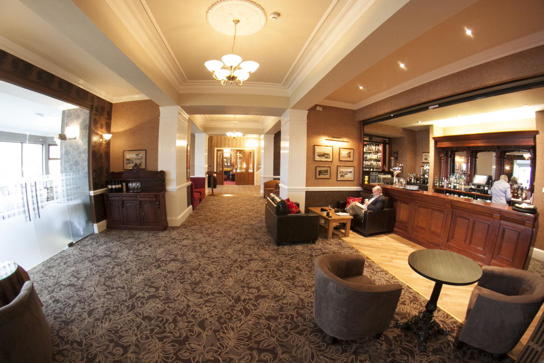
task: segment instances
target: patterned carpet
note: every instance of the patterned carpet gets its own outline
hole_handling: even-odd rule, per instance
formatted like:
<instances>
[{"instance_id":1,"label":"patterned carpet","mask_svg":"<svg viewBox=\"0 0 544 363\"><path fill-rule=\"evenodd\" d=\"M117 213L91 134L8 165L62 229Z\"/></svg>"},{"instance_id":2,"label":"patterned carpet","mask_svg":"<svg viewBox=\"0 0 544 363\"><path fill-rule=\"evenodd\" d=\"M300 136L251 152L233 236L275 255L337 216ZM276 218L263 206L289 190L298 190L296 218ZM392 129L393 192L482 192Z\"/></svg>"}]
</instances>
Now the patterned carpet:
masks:
<instances>
[{"instance_id":1,"label":"patterned carpet","mask_svg":"<svg viewBox=\"0 0 544 363\"><path fill-rule=\"evenodd\" d=\"M44 305L45 314L52 327L54 338L54 360L60 362L210 362L492 362L491 356L467 347L457 350L452 343L459 324L441 310L437 311L436 318L451 334L431 340L426 353L419 353L414 336L395 327L396 323L405 321L422 310L426 301L405 285L392 326L379 340L372 338L329 345L325 343L325 336L315 324L313 317L313 261L316 256L332 252L356 252L339 239L329 241L321 239L314 245L276 246L265 232L263 213L264 199L255 196L255 191L246 188L249 193L232 196L217 195L208 197L182 227L159 232L109 231L88 238L29 271ZM364 273L378 283L399 282L393 277L368 259ZM229 188L228 193L236 193L243 189Z\"/></svg>"}]
</instances>

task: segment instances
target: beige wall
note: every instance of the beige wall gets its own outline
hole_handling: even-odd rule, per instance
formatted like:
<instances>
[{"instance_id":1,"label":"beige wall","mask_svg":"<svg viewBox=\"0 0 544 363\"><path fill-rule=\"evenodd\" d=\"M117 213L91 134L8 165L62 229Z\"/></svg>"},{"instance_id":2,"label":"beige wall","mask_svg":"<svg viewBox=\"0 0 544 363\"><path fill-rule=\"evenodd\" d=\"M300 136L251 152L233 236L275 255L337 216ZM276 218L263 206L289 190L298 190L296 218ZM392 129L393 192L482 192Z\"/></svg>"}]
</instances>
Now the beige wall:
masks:
<instances>
[{"instance_id":1,"label":"beige wall","mask_svg":"<svg viewBox=\"0 0 544 363\"><path fill-rule=\"evenodd\" d=\"M355 111L325 106L320 106L323 111L318 111L315 107L309 110L308 114L307 131L307 159L306 186L361 186L361 135L359 122L355 120ZM332 137L339 137L348 141L344 144L333 144L333 162L316 162L313 158L313 145L325 145L328 143L323 139ZM355 176L354 181L336 181L337 165L355 167ZM339 162L339 148L354 148L354 153L354 162ZM331 166L331 179L315 179L315 166Z\"/></svg>"},{"instance_id":2,"label":"beige wall","mask_svg":"<svg viewBox=\"0 0 544 363\"><path fill-rule=\"evenodd\" d=\"M110 163L112 171L119 171L123 170L123 150L147 149L147 170L157 170L158 166L158 148L159 114L160 116L159 106L150 100L140 101L126 102L113 104L111 132L113 136L110 142Z\"/></svg>"}]
</instances>

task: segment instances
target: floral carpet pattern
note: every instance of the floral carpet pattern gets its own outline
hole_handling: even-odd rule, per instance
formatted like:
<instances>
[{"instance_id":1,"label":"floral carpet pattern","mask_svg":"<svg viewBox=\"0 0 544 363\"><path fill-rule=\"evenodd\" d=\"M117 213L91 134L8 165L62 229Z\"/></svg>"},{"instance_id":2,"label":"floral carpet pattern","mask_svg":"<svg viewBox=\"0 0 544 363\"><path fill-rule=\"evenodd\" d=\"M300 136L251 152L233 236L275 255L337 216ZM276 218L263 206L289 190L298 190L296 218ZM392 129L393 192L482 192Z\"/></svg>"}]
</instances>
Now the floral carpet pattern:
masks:
<instances>
[{"instance_id":1,"label":"floral carpet pattern","mask_svg":"<svg viewBox=\"0 0 544 363\"><path fill-rule=\"evenodd\" d=\"M54 361L59 362L492 362L492 356L469 347L455 348L452 340L460 325L443 311L437 310L436 319L450 334L431 339L426 352L418 352L415 336L398 328L397 324L405 321L422 310L426 301L405 284L392 325L381 337L327 344L324 333L315 325L313 316L314 258L326 253L358 253L339 239L328 240L320 239L314 244L276 246L266 233L264 223L264 199L247 192L228 197L220 194L207 197L182 226L159 232L109 230L98 235L93 235L50 259L30 271L52 328L54 344ZM391 275L367 259L364 273L376 283L399 282Z\"/></svg>"}]
</instances>

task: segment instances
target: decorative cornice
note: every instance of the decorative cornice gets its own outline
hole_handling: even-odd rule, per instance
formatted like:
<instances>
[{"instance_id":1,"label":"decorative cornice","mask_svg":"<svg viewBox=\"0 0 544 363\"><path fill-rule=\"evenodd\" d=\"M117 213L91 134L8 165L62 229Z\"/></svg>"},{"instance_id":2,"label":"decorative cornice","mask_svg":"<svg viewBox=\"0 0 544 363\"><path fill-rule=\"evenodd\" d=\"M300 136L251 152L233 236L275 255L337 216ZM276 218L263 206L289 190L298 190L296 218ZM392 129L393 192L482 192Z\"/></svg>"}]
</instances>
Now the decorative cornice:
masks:
<instances>
[{"instance_id":1,"label":"decorative cornice","mask_svg":"<svg viewBox=\"0 0 544 363\"><path fill-rule=\"evenodd\" d=\"M319 101L319 105L334 107L352 110L357 110L357 108L355 104L331 100L326 99L320 102Z\"/></svg>"},{"instance_id":2,"label":"decorative cornice","mask_svg":"<svg viewBox=\"0 0 544 363\"><path fill-rule=\"evenodd\" d=\"M178 62L172 50L169 46L157 23L150 10L146 0L106 0L107 4L140 44L163 74L178 92L180 87L187 79L182 68Z\"/></svg>"},{"instance_id":3,"label":"decorative cornice","mask_svg":"<svg viewBox=\"0 0 544 363\"><path fill-rule=\"evenodd\" d=\"M279 84L275 83L268 83L246 82L242 87L233 85L221 86L217 81L211 80L206 80L204 81L188 81L180 86L180 93L185 94L225 94L227 90L229 94L261 95L288 97L289 93L287 89Z\"/></svg>"},{"instance_id":4,"label":"decorative cornice","mask_svg":"<svg viewBox=\"0 0 544 363\"><path fill-rule=\"evenodd\" d=\"M150 100L148 99L150 98L143 94L134 94L136 95L131 95L120 97L112 97L111 102L114 103L129 102L133 101Z\"/></svg>"},{"instance_id":5,"label":"decorative cornice","mask_svg":"<svg viewBox=\"0 0 544 363\"><path fill-rule=\"evenodd\" d=\"M352 26L376 0L347 0L345 1L336 1L329 7L313 33L309 42L303 50L303 54L299 56L294 67L289 72L281 84L288 88L291 95L295 90L323 59L327 54L341 39ZM332 14L333 10L338 6L342 7ZM331 15L335 16L326 20Z\"/></svg>"}]
</instances>

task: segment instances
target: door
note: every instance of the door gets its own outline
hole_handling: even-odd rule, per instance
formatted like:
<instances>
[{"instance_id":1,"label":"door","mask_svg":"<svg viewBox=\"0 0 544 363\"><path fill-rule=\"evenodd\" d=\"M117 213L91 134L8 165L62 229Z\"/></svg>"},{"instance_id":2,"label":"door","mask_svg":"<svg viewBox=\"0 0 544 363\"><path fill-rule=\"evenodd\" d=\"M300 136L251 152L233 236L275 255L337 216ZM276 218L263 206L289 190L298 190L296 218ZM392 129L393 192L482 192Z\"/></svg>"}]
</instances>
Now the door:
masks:
<instances>
[{"instance_id":1,"label":"door","mask_svg":"<svg viewBox=\"0 0 544 363\"><path fill-rule=\"evenodd\" d=\"M150 225L159 226L162 220L161 211L161 204L157 196L144 197L146 196L140 196L140 206L142 218L142 225Z\"/></svg>"},{"instance_id":2,"label":"door","mask_svg":"<svg viewBox=\"0 0 544 363\"><path fill-rule=\"evenodd\" d=\"M217 181L217 185L223 185L224 183L224 153L223 149L217 149L216 152L216 169L215 167Z\"/></svg>"},{"instance_id":3,"label":"door","mask_svg":"<svg viewBox=\"0 0 544 363\"><path fill-rule=\"evenodd\" d=\"M237 185L254 185L254 171L253 166L254 162L253 157L253 150L246 150L238 149L234 151L235 153L235 177Z\"/></svg>"}]
</instances>

